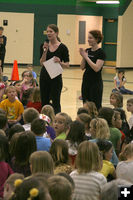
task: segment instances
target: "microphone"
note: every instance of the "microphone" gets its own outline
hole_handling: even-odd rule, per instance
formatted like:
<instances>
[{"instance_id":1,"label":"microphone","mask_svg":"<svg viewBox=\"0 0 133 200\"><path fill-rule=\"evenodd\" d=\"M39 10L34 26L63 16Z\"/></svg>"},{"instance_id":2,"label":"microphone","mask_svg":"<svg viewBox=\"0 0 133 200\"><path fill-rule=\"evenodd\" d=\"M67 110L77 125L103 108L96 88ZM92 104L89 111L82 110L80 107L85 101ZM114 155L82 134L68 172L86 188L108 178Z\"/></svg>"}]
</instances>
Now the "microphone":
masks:
<instances>
[{"instance_id":1,"label":"microphone","mask_svg":"<svg viewBox=\"0 0 133 200\"><path fill-rule=\"evenodd\" d=\"M43 50L45 53L47 51L46 47L44 47Z\"/></svg>"}]
</instances>

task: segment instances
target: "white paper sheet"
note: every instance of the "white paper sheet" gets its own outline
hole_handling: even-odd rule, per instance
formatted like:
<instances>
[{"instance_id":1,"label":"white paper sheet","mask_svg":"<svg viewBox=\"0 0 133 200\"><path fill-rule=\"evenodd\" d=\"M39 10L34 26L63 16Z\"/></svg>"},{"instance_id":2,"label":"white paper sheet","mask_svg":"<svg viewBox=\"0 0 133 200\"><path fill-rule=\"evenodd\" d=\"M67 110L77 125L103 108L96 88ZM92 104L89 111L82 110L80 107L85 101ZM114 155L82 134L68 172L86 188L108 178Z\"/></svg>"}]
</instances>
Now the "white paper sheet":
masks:
<instances>
[{"instance_id":1,"label":"white paper sheet","mask_svg":"<svg viewBox=\"0 0 133 200\"><path fill-rule=\"evenodd\" d=\"M63 70L60 64L55 62L54 63L54 58L52 58L44 62L43 63L43 64L47 71L51 79L55 78L56 77L61 74L62 74Z\"/></svg>"}]
</instances>

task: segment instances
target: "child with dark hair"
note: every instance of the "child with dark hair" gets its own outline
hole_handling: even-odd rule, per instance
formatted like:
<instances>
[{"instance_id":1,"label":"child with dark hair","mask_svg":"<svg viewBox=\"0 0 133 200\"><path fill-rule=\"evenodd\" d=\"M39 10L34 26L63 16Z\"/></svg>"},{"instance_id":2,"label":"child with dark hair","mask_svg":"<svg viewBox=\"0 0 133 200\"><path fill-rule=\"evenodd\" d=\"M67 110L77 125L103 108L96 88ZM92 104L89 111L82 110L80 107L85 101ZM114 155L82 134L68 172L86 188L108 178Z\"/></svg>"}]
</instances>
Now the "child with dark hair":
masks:
<instances>
[{"instance_id":1,"label":"child with dark hair","mask_svg":"<svg viewBox=\"0 0 133 200\"><path fill-rule=\"evenodd\" d=\"M15 180L20 179L24 180L22 179L24 179L24 175L23 174L15 173L13 174L11 174L6 181L4 185L4 196L3 194L4 200L9 200L11 197L15 189L15 185L14 184Z\"/></svg>"},{"instance_id":2,"label":"child with dark hair","mask_svg":"<svg viewBox=\"0 0 133 200\"><path fill-rule=\"evenodd\" d=\"M129 136L129 126L127 120L126 114L124 110L120 108L115 108L114 111L116 111L120 113L120 117L122 121L122 125L120 129L126 136Z\"/></svg>"},{"instance_id":3,"label":"child with dark hair","mask_svg":"<svg viewBox=\"0 0 133 200\"><path fill-rule=\"evenodd\" d=\"M13 135L17 133L19 133L25 131L25 130L21 124L16 124L12 126L8 131L8 141L10 142Z\"/></svg>"},{"instance_id":4,"label":"child with dark hair","mask_svg":"<svg viewBox=\"0 0 133 200\"><path fill-rule=\"evenodd\" d=\"M117 74L114 78L114 81L115 89L112 90L112 92L114 92L118 91L122 94L128 94L132 95L133 93L133 91L126 89L124 86L126 82L125 73L125 71L121 69L119 69Z\"/></svg>"},{"instance_id":5,"label":"child with dark hair","mask_svg":"<svg viewBox=\"0 0 133 200\"><path fill-rule=\"evenodd\" d=\"M51 200L50 196L48 195L48 191L45 185L45 188L44 185L37 177L30 177L26 179L24 179L24 181L20 179L17 179L14 184L15 186L15 190L10 199L11 200L19 200L17 199L22 200Z\"/></svg>"},{"instance_id":6,"label":"child with dark hair","mask_svg":"<svg viewBox=\"0 0 133 200\"><path fill-rule=\"evenodd\" d=\"M57 175L56 175L54 176L53 176L49 178L48 179L48 186L49 192L52 198L52 200L71 200L72 198L72 190L73 192L71 184L65 177Z\"/></svg>"},{"instance_id":7,"label":"child with dark hair","mask_svg":"<svg viewBox=\"0 0 133 200\"><path fill-rule=\"evenodd\" d=\"M0 135L0 198L4 197L3 196L4 188L4 184L6 180L10 174L13 174L13 171L7 162L8 160L9 162L8 158L9 154L8 145L8 141L6 137L2 135Z\"/></svg>"},{"instance_id":8,"label":"child with dark hair","mask_svg":"<svg viewBox=\"0 0 133 200\"><path fill-rule=\"evenodd\" d=\"M13 136L10 145L10 147L11 149L13 144L12 155L13 157L11 161L11 165L15 173L16 172L24 174L24 176L28 176L32 173L30 171L29 158L31 154L32 153L37 150L36 145L36 141L34 133L30 131L26 131L24 132L18 133Z\"/></svg>"},{"instance_id":9,"label":"child with dark hair","mask_svg":"<svg viewBox=\"0 0 133 200\"><path fill-rule=\"evenodd\" d=\"M7 118L6 114L2 113L0 113L0 129L1 129L5 130L7 125Z\"/></svg>"},{"instance_id":10,"label":"child with dark hair","mask_svg":"<svg viewBox=\"0 0 133 200\"><path fill-rule=\"evenodd\" d=\"M79 109L78 107L77 115L78 115L82 113L84 113L88 114L88 110L86 108L82 107L80 107Z\"/></svg>"},{"instance_id":11,"label":"child with dark hair","mask_svg":"<svg viewBox=\"0 0 133 200\"><path fill-rule=\"evenodd\" d=\"M56 174L60 172L64 172L70 174L70 173L72 170L71 166L68 163L69 161L68 146L66 141L61 139L56 139L52 144L50 149L50 153L54 161L55 167L54 174Z\"/></svg>"},{"instance_id":12,"label":"child with dark hair","mask_svg":"<svg viewBox=\"0 0 133 200\"><path fill-rule=\"evenodd\" d=\"M107 140L98 139L97 144L101 153L102 153L103 159L103 164L102 168L100 172L107 178L110 175L112 175L113 178L116 178L115 168L113 164L110 161L112 157L113 153L113 146L111 142Z\"/></svg>"},{"instance_id":13,"label":"child with dark hair","mask_svg":"<svg viewBox=\"0 0 133 200\"><path fill-rule=\"evenodd\" d=\"M29 130L31 130L31 124L34 119L39 118L39 112L34 108L26 108L24 111L23 115L24 125L23 126L26 131Z\"/></svg>"},{"instance_id":14,"label":"child with dark hair","mask_svg":"<svg viewBox=\"0 0 133 200\"><path fill-rule=\"evenodd\" d=\"M130 130L133 126L133 98L131 98L127 100L127 111L130 112L131 112L131 116L128 121L129 126Z\"/></svg>"},{"instance_id":15,"label":"child with dark hair","mask_svg":"<svg viewBox=\"0 0 133 200\"><path fill-rule=\"evenodd\" d=\"M27 106L28 102L32 101L32 97L34 89L35 88L30 88L26 90L25 90L22 95L21 100L22 103L25 109Z\"/></svg>"},{"instance_id":16,"label":"child with dark hair","mask_svg":"<svg viewBox=\"0 0 133 200\"><path fill-rule=\"evenodd\" d=\"M92 137L91 136L90 129L90 125L91 119L92 119L90 115L86 113L82 113L76 116L78 117L76 118L79 122L83 123L85 128L85 132L84 139L87 140L91 139Z\"/></svg>"},{"instance_id":17,"label":"child with dark hair","mask_svg":"<svg viewBox=\"0 0 133 200\"><path fill-rule=\"evenodd\" d=\"M35 134L37 146L37 150L40 151L49 151L50 147L51 147L51 143L50 138L43 137L43 136L46 131L46 124L44 120L42 119L36 118L38 119L34 119L31 124L31 132L32 130L34 134Z\"/></svg>"},{"instance_id":18,"label":"child with dark hair","mask_svg":"<svg viewBox=\"0 0 133 200\"><path fill-rule=\"evenodd\" d=\"M68 151L70 159L71 164L74 165L75 159L76 157L79 144L84 140L85 134L85 128L83 124L83 123L80 122L75 120L76 121L74 121L71 123L69 131L67 136L66 139L68 146Z\"/></svg>"}]
</instances>

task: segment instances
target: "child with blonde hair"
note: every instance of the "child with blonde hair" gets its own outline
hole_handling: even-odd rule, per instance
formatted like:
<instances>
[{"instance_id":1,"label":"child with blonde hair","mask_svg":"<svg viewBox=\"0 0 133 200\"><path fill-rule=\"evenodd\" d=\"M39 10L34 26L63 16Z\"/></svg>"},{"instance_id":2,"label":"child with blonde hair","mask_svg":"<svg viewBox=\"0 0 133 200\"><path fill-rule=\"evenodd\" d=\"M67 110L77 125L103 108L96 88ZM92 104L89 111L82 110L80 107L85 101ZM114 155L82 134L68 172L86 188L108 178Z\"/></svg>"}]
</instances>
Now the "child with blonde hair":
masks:
<instances>
[{"instance_id":1,"label":"child with blonde hair","mask_svg":"<svg viewBox=\"0 0 133 200\"><path fill-rule=\"evenodd\" d=\"M94 118L98 116L98 113L95 103L90 101L86 101L83 105L83 107L87 109L88 110L88 114L92 117L90 118Z\"/></svg>"},{"instance_id":2,"label":"child with blonde hair","mask_svg":"<svg viewBox=\"0 0 133 200\"><path fill-rule=\"evenodd\" d=\"M94 199L98 200L100 196L102 187L103 187L106 182L107 182L105 177L100 173L98 172L100 171L102 167L102 163L99 150L97 145L88 141L84 141L79 145L78 152L76 159L76 167L78 168L69 175L73 178L75 185L75 187L73 195L73 199L77 200L82 199L90 199Z\"/></svg>"},{"instance_id":3,"label":"child with blonde hair","mask_svg":"<svg viewBox=\"0 0 133 200\"><path fill-rule=\"evenodd\" d=\"M53 127L53 124L55 119L55 115L53 107L50 105L44 105L41 110L41 114L47 115L50 119L51 120L50 125L51 126Z\"/></svg>"},{"instance_id":4,"label":"child with blonde hair","mask_svg":"<svg viewBox=\"0 0 133 200\"><path fill-rule=\"evenodd\" d=\"M70 174L70 173L72 170L71 166L69 164L68 146L66 141L65 140L57 139L52 143L50 150L50 153L53 159L55 167L54 172L54 174L57 174L61 172L66 172L64 173Z\"/></svg>"},{"instance_id":5,"label":"child with blonde hair","mask_svg":"<svg viewBox=\"0 0 133 200\"><path fill-rule=\"evenodd\" d=\"M93 139L93 143L95 140L95 143L97 139L109 139L110 136L110 132L109 127L106 120L101 118L95 118L91 120L90 125L90 131Z\"/></svg>"},{"instance_id":6,"label":"child with blonde hair","mask_svg":"<svg viewBox=\"0 0 133 200\"><path fill-rule=\"evenodd\" d=\"M129 145L128 143L124 148L123 152L121 152L120 157L121 162L119 162L117 166L116 171L117 178L121 178L125 180L130 181L133 185L133 175L132 171L133 167L133 145L132 141Z\"/></svg>"},{"instance_id":7,"label":"child with blonde hair","mask_svg":"<svg viewBox=\"0 0 133 200\"><path fill-rule=\"evenodd\" d=\"M53 174L54 167L54 163L52 158L50 154L51 153L49 153L45 151L35 151L37 152L33 152L31 155L29 160L30 164L31 173L34 174L40 172L44 173Z\"/></svg>"},{"instance_id":8,"label":"child with blonde hair","mask_svg":"<svg viewBox=\"0 0 133 200\"><path fill-rule=\"evenodd\" d=\"M92 139L89 141L95 143L100 139L109 140L110 138L110 130L108 124L106 120L102 118L94 118L96 119L92 119L92 121L90 123L90 131L93 139ZM118 162L118 159L114 149L113 150L113 154L111 160L112 163L116 166Z\"/></svg>"},{"instance_id":9,"label":"child with blonde hair","mask_svg":"<svg viewBox=\"0 0 133 200\"><path fill-rule=\"evenodd\" d=\"M0 103L0 108L4 110L5 111L7 116L8 122L10 126L14 124L19 122L21 120L23 112L24 112L24 109L22 103L18 100L16 98L16 90L14 86L9 86L7 87L5 92L6 92L8 98L4 100Z\"/></svg>"},{"instance_id":10,"label":"child with blonde hair","mask_svg":"<svg viewBox=\"0 0 133 200\"><path fill-rule=\"evenodd\" d=\"M66 137L66 133L68 130L70 126L71 120L70 116L68 114L64 113L61 112L61 113L56 114L54 124L54 129L56 133L56 139L64 139L65 141Z\"/></svg>"},{"instance_id":11,"label":"child with blonde hair","mask_svg":"<svg viewBox=\"0 0 133 200\"><path fill-rule=\"evenodd\" d=\"M118 92L112 92L110 95L110 104L113 105L114 108L121 108L122 110L123 104L123 98L122 94L121 94Z\"/></svg>"},{"instance_id":12,"label":"child with blonde hair","mask_svg":"<svg viewBox=\"0 0 133 200\"><path fill-rule=\"evenodd\" d=\"M55 119L55 115L53 107L50 105L44 105L41 110L40 118L42 118L46 119L47 124L46 126L47 132L51 139L54 140L56 136L55 129L54 131L53 124ZM48 119L50 120L47 120Z\"/></svg>"}]
</instances>

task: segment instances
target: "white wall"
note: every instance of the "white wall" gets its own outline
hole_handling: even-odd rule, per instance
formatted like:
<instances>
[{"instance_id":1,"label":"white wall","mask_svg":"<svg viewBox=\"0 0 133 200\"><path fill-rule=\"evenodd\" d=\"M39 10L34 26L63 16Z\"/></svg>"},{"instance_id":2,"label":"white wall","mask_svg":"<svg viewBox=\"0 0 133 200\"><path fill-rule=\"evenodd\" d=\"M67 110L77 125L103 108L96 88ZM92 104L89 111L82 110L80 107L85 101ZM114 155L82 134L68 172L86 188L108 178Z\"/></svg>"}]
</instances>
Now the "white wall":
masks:
<instances>
[{"instance_id":1,"label":"white wall","mask_svg":"<svg viewBox=\"0 0 133 200\"><path fill-rule=\"evenodd\" d=\"M117 67L133 67L133 1L132 1L126 11L123 16L119 16L118 21L118 32L117 49Z\"/></svg>"},{"instance_id":2,"label":"white wall","mask_svg":"<svg viewBox=\"0 0 133 200\"><path fill-rule=\"evenodd\" d=\"M17 60L19 64L20 63L27 64L32 64L33 62L33 50L34 30L34 14L30 13L20 13L4 12L0 12L0 26L2 26L4 27L4 35L7 36L7 41L6 52L5 63L13 63L14 60ZM3 19L4 20L8 20L8 26L3 26Z\"/></svg>"},{"instance_id":3,"label":"white wall","mask_svg":"<svg viewBox=\"0 0 133 200\"><path fill-rule=\"evenodd\" d=\"M96 29L101 30L102 32L103 18L104 17L98 16L91 16L73 15L67 15L59 14L57 19L57 23L59 28L59 36L62 42L68 47L70 56L70 64L75 65L79 65L81 61L81 57L79 54L79 48L88 48L88 40L87 42L88 34L89 30ZM78 39L79 25L79 21L86 21L86 43L84 44L78 44ZM69 30L69 35L68 33Z\"/></svg>"}]
</instances>

